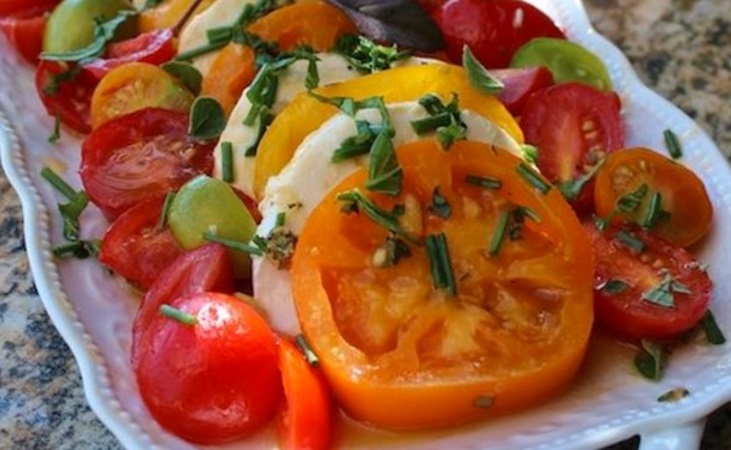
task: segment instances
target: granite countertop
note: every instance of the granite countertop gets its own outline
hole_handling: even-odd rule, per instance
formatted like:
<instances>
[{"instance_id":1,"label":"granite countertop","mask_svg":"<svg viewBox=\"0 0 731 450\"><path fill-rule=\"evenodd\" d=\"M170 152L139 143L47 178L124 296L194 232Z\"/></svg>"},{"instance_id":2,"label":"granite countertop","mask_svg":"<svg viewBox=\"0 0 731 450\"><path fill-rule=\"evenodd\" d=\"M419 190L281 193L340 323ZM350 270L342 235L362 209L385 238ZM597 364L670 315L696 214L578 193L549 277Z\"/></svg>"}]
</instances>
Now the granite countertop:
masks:
<instances>
[{"instance_id":1,"label":"granite countertop","mask_svg":"<svg viewBox=\"0 0 731 450\"><path fill-rule=\"evenodd\" d=\"M20 205L4 174L0 175L0 449L114 449L122 447L90 410L85 399L79 373L72 354L49 320L35 289L24 248ZM731 11L727 0L584 0L596 28L624 51L644 82L689 114L707 131L726 155L731 157ZM703 449L731 449L731 403L709 417L702 445ZM621 450L637 448L635 439L612 447Z\"/></svg>"}]
</instances>

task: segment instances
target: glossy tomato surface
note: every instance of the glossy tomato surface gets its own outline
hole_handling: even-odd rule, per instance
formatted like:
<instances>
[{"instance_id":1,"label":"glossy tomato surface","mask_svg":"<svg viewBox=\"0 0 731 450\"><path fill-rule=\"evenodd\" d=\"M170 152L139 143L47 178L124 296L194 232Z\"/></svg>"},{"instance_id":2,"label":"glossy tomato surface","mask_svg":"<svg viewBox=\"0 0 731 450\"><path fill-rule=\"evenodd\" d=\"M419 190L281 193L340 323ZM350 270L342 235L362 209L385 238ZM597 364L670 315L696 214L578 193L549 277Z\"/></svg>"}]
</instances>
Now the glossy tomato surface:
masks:
<instances>
[{"instance_id":1,"label":"glossy tomato surface","mask_svg":"<svg viewBox=\"0 0 731 450\"><path fill-rule=\"evenodd\" d=\"M258 431L274 418L281 399L282 391L277 348L274 334L265 320L250 306L239 298L219 293L203 293L173 300L171 306L192 317L195 323L187 324L162 315L156 315L141 336L139 358L133 363L142 397L151 413L160 424L182 438L196 443L211 444L226 442L242 438Z\"/></svg>"},{"instance_id":2,"label":"glossy tomato surface","mask_svg":"<svg viewBox=\"0 0 731 450\"><path fill-rule=\"evenodd\" d=\"M113 68L131 62L142 62L157 65L167 62L175 56L174 36L171 30L163 29L142 34L132 39L111 44L107 47L104 58L94 59L84 64L84 70L90 71L96 78L100 79Z\"/></svg>"},{"instance_id":3,"label":"glossy tomato surface","mask_svg":"<svg viewBox=\"0 0 731 450\"><path fill-rule=\"evenodd\" d=\"M624 128L619 97L613 92L603 92L589 86L577 83L557 84L540 91L531 96L524 106L520 124L525 134L526 142L538 147L537 167L553 183L558 184L575 182L611 152L624 146ZM580 212L591 211L593 203L593 179L588 182L569 199Z\"/></svg>"},{"instance_id":4,"label":"glossy tomato surface","mask_svg":"<svg viewBox=\"0 0 731 450\"><path fill-rule=\"evenodd\" d=\"M522 114L523 108L529 97L534 93L550 86L553 84L553 77L550 71L544 67L529 67L531 68L507 69L497 69L490 72L493 76L503 83L504 87L497 97L513 115L518 116Z\"/></svg>"},{"instance_id":5,"label":"glossy tomato surface","mask_svg":"<svg viewBox=\"0 0 731 450\"><path fill-rule=\"evenodd\" d=\"M0 0L0 17L6 17L10 16L15 17L26 17L35 16L51 10L61 1L59 0Z\"/></svg>"},{"instance_id":6,"label":"glossy tomato surface","mask_svg":"<svg viewBox=\"0 0 731 450\"><path fill-rule=\"evenodd\" d=\"M7 37L10 42L27 61L35 64L42 49L43 35L47 18L43 15L24 17L0 17L0 30Z\"/></svg>"},{"instance_id":7,"label":"glossy tomato surface","mask_svg":"<svg viewBox=\"0 0 731 450\"><path fill-rule=\"evenodd\" d=\"M490 69L508 67L517 49L532 39L538 37L566 38L564 34L548 16L534 6L519 0L449 0L434 15L447 43L447 50L453 62L458 63L462 60L463 47L467 45L481 63Z\"/></svg>"},{"instance_id":8,"label":"glossy tomato surface","mask_svg":"<svg viewBox=\"0 0 731 450\"><path fill-rule=\"evenodd\" d=\"M686 250L636 228L613 228L601 233L592 222L584 226L591 239L597 264L595 283L595 308L597 320L622 337L633 340L646 339L673 339L694 326L701 320L709 305L712 283L701 264Z\"/></svg>"},{"instance_id":9,"label":"glossy tomato surface","mask_svg":"<svg viewBox=\"0 0 731 450\"><path fill-rule=\"evenodd\" d=\"M108 229L103 237L99 255L99 261L132 283L144 290L148 289L164 269L181 254L182 250L167 227L159 227L164 201L163 196L142 202L129 209L117 218Z\"/></svg>"},{"instance_id":10,"label":"glossy tomato surface","mask_svg":"<svg viewBox=\"0 0 731 450\"><path fill-rule=\"evenodd\" d=\"M91 131L90 109L92 96L97 83L95 79L85 75L72 65L50 61L41 61L36 70L36 90L49 115L53 117L58 117L61 122L77 132L86 134Z\"/></svg>"},{"instance_id":11,"label":"glossy tomato surface","mask_svg":"<svg viewBox=\"0 0 731 450\"><path fill-rule=\"evenodd\" d=\"M211 172L213 166L212 143L203 143L194 140L188 136L188 114L149 107L104 123L86 138L82 145L82 158L80 173L82 181L91 201L101 209L107 217L112 219L141 201L163 195L172 190L176 190L187 181L197 175Z\"/></svg>"}]
</instances>

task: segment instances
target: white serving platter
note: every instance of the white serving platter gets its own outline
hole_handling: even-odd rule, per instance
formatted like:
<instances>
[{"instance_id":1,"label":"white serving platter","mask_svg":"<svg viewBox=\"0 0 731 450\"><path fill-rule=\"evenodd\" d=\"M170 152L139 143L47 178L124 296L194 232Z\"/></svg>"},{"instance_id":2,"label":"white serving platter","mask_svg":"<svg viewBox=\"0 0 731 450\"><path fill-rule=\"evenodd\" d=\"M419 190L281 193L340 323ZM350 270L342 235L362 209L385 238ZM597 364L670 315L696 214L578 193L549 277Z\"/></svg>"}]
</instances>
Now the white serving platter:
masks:
<instances>
[{"instance_id":1,"label":"white serving platter","mask_svg":"<svg viewBox=\"0 0 731 450\"><path fill-rule=\"evenodd\" d=\"M61 222L55 207L60 198L38 175L42 167L50 164L77 188L81 187L77 174L80 139L66 133L55 146L46 142L54 121L46 115L34 91L33 68L20 62L6 41L0 36L0 151L4 170L22 201L27 252L38 291L51 319L71 349L80 368L87 398L93 410L127 449L196 449L159 427L144 408L129 362L131 323L140 298L123 283L111 277L93 260L55 260L49 250L61 240ZM632 350L598 337L592 343L586 365L567 393L544 405L519 414L471 426L403 437L387 433L363 434L352 429L337 438L338 446L361 449L582 449L599 448L640 433L642 449L697 449L705 416L731 398L731 343L714 347L699 341L688 345L674 353L664 378L658 384L642 379L632 370ZM628 144L663 149L662 132L670 127L681 139L684 150L683 161L704 180L715 209L713 231L698 248L699 258L709 264L709 271L715 283L711 306L722 329L731 330L731 262L726 249L731 248L731 171L723 155L706 134L681 111L642 85L622 53L592 28L580 0L530 0L558 22L571 38L603 58L623 102ZM249 440L215 448L235 449L276 448L273 430L266 430ZM82 231L89 237L99 237L107 225L98 210L91 208L82 217ZM675 387L685 387L691 394L677 403L658 403L657 396Z\"/></svg>"}]
</instances>

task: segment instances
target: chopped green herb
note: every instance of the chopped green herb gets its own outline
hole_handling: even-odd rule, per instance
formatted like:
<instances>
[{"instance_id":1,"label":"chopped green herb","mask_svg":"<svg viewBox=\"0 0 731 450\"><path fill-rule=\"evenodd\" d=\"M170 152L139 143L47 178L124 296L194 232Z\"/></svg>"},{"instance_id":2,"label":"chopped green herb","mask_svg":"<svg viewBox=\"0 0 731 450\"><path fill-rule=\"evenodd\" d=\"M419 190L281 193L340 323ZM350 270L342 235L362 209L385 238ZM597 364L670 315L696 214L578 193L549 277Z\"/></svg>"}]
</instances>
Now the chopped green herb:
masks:
<instances>
[{"instance_id":1,"label":"chopped green herb","mask_svg":"<svg viewBox=\"0 0 731 450\"><path fill-rule=\"evenodd\" d=\"M452 121L452 114L448 112L443 112L417 120L411 122L412 128L417 135L423 135L434 131L442 127L449 126Z\"/></svg>"},{"instance_id":2,"label":"chopped green herb","mask_svg":"<svg viewBox=\"0 0 731 450\"><path fill-rule=\"evenodd\" d=\"M315 353L312 349L304 334L298 334L295 338L295 343L302 353L309 365L315 367L319 367L319 359Z\"/></svg>"},{"instance_id":3,"label":"chopped green herb","mask_svg":"<svg viewBox=\"0 0 731 450\"><path fill-rule=\"evenodd\" d=\"M84 259L91 256L98 256L101 242L97 240L77 240L73 241L68 241L63 244L56 246L52 249L54 256L61 258L72 256L79 259Z\"/></svg>"},{"instance_id":4,"label":"chopped green herb","mask_svg":"<svg viewBox=\"0 0 731 450\"><path fill-rule=\"evenodd\" d=\"M658 192L654 192L650 198L646 213L641 224L643 228L649 229L654 227L660 220L665 220L669 217L669 213L663 210L661 205L662 201L662 195Z\"/></svg>"},{"instance_id":5,"label":"chopped green herb","mask_svg":"<svg viewBox=\"0 0 731 450\"><path fill-rule=\"evenodd\" d=\"M210 43L178 54L173 60L180 61L190 61L197 57L211 53L219 50L226 46L229 42L219 42L212 44Z\"/></svg>"},{"instance_id":6,"label":"chopped green herb","mask_svg":"<svg viewBox=\"0 0 731 450\"><path fill-rule=\"evenodd\" d=\"M428 117L411 122L412 128L419 136L431 132L436 131L438 140L444 149L449 149L454 142L458 140L462 140L466 138L466 126L461 119L461 113L458 106L459 102L458 96L454 94L452 99L448 105L444 105L439 97L432 94L428 94L419 99L419 104L426 110L430 117Z\"/></svg>"},{"instance_id":7,"label":"chopped green herb","mask_svg":"<svg viewBox=\"0 0 731 450\"><path fill-rule=\"evenodd\" d=\"M350 137L343 141L339 147L334 152L331 160L335 163L344 161L356 157L365 155L369 153L378 134L381 127L373 126L369 122L357 120L356 123L358 134Z\"/></svg>"},{"instance_id":8,"label":"chopped green herb","mask_svg":"<svg viewBox=\"0 0 731 450\"><path fill-rule=\"evenodd\" d=\"M489 95L495 95L500 93L505 88L504 84L493 76L489 72L476 58L467 45L463 47L462 65L465 69L470 84L479 91Z\"/></svg>"},{"instance_id":9,"label":"chopped green herb","mask_svg":"<svg viewBox=\"0 0 731 450\"><path fill-rule=\"evenodd\" d=\"M60 127L61 121L60 114L56 114L54 118L54 125L52 133L48 138L48 142L53 144L57 142L60 138Z\"/></svg>"},{"instance_id":10,"label":"chopped green herb","mask_svg":"<svg viewBox=\"0 0 731 450\"><path fill-rule=\"evenodd\" d=\"M360 73L367 74L388 69L392 67L393 63L409 57L411 53L407 51L399 51L396 45L389 47L378 45L364 36L345 35L338 40L335 47L335 52L340 54Z\"/></svg>"},{"instance_id":11,"label":"chopped green herb","mask_svg":"<svg viewBox=\"0 0 731 450\"><path fill-rule=\"evenodd\" d=\"M233 144L229 141L225 141L220 143L221 153L222 175L223 181L230 183L234 181L233 158Z\"/></svg>"},{"instance_id":12,"label":"chopped green herb","mask_svg":"<svg viewBox=\"0 0 731 450\"><path fill-rule=\"evenodd\" d=\"M218 138L225 128L227 120L222 107L214 98L208 97L198 97L194 102L191 108L190 115L190 121L188 133L192 137L203 140L210 140Z\"/></svg>"},{"instance_id":13,"label":"chopped green herb","mask_svg":"<svg viewBox=\"0 0 731 450\"><path fill-rule=\"evenodd\" d=\"M459 124L453 122L449 125L444 127L440 127L437 131L437 139L441 145L444 149L448 149L457 141L466 139L466 128Z\"/></svg>"},{"instance_id":14,"label":"chopped green herb","mask_svg":"<svg viewBox=\"0 0 731 450\"><path fill-rule=\"evenodd\" d=\"M726 339L717 322L713 314L710 310L707 310L702 320L701 324L707 338L708 342L714 345L721 345L725 343Z\"/></svg>"},{"instance_id":15,"label":"chopped green herb","mask_svg":"<svg viewBox=\"0 0 731 450\"><path fill-rule=\"evenodd\" d=\"M687 294L691 294L692 292L687 286L679 282L667 272L665 274L661 282L656 286L643 292L641 299L657 305L668 308L673 308L675 305L674 293Z\"/></svg>"},{"instance_id":16,"label":"chopped green herb","mask_svg":"<svg viewBox=\"0 0 731 450\"><path fill-rule=\"evenodd\" d=\"M157 228L158 232L164 230L167 225L167 220L169 212L176 194L176 192L172 191L168 191L165 198L160 215L158 221Z\"/></svg>"},{"instance_id":17,"label":"chopped green herb","mask_svg":"<svg viewBox=\"0 0 731 450\"><path fill-rule=\"evenodd\" d=\"M384 133L379 133L371 146L368 176L366 183L366 188L371 191L382 193L393 196L397 196L401 191L403 179L403 172L398 162L393 145L389 137Z\"/></svg>"},{"instance_id":18,"label":"chopped green herb","mask_svg":"<svg viewBox=\"0 0 731 450\"><path fill-rule=\"evenodd\" d=\"M431 204L428 209L434 214L444 219L449 219L452 213L452 209L446 198L442 196L440 192L440 188L438 186L433 189Z\"/></svg>"},{"instance_id":19,"label":"chopped green herb","mask_svg":"<svg viewBox=\"0 0 731 450\"><path fill-rule=\"evenodd\" d=\"M197 95L200 93L202 84L202 74L192 65L185 62L173 60L162 65L162 68L171 75L182 82L193 94Z\"/></svg>"},{"instance_id":20,"label":"chopped green herb","mask_svg":"<svg viewBox=\"0 0 731 450\"><path fill-rule=\"evenodd\" d=\"M537 161L538 157L538 147L528 144L521 144L521 152L525 160L530 164L535 165Z\"/></svg>"},{"instance_id":21,"label":"chopped green herb","mask_svg":"<svg viewBox=\"0 0 731 450\"><path fill-rule=\"evenodd\" d=\"M646 244L632 233L624 230L620 230L620 231L616 233L615 238L617 241L629 248L635 252L639 253L644 251L646 247Z\"/></svg>"},{"instance_id":22,"label":"chopped green herb","mask_svg":"<svg viewBox=\"0 0 731 450\"><path fill-rule=\"evenodd\" d=\"M341 211L347 214L353 213L357 213L362 209L365 214L373 221L410 242L415 243L418 241L403 229L400 224L396 215L383 210L374 204L371 200L356 189L340 193L335 198L343 203Z\"/></svg>"},{"instance_id":23,"label":"chopped green herb","mask_svg":"<svg viewBox=\"0 0 731 450\"><path fill-rule=\"evenodd\" d=\"M275 227L281 227L285 225L286 219L286 213L284 212L278 212L276 216L275 223Z\"/></svg>"},{"instance_id":24,"label":"chopped green herb","mask_svg":"<svg viewBox=\"0 0 731 450\"><path fill-rule=\"evenodd\" d=\"M649 188L647 184L642 184L635 190L627 193L618 199L614 210L627 214L630 214L636 211L649 191Z\"/></svg>"},{"instance_id":25,"label":"chopped green herb","mask_svg":"<svg viewBox=\"0 0 731 450\"><path fill-rule=\"evenodd\" d=\"M465 178L466 183L481 187L488 189L495 190L500 189L502 185L502 181L496 178L490 177L486 177L475 175L468 174Z\"/></svg>"},{"instance_id":26,"label":"chopped green herb","mask_svg":"<svg viewBox=\"0 0 731 450\"><path fill-rule=\"evenodd\" d=\"M682 387L678 387L670 390L664 393L657 398L657 402L675 402L679 401L683 398L687 397L690 393L687 388Z\"/></svg>"},{"instance_id":27,"label":"chopped green herb","mask_svg":"<svg viewBox=\"0 0 731 450\"><path fill-rule=\"evenodd\" d=\"M666 352L661 344L651 341L643 339L641 342L641 349L634 359L634 365L641 375L650 380L657 381L661 379L663 374L664 368L666 361Z\"/></svg>"},{"instance_id":28,"label":"chopped green herb","mask_svg":"<svg viewBox=\"0 0 731 450\"><path fill-rule=\"evenodd\" d=\"M76 197L77 193L68 183L59 176L51 169L45 166L40 173L42 177L48 182L58 191L62 194L68 199L71 200Z\"/></svg>"},{"instance_id":29,"label":"chopped green herb","mask_svg":"<svg viewBox=\"0 0 731 450\"><path fill-rule=\"evenodd\" d=\"M565 198L570 201L577 198L586 184L595 176L604 163L605 159L601 159L584 174L575 180L570 180L559 183L558 188Z\"/></svg>"},{"instance_id":30,"label":"chopped green herb","mask_svg":"<svg viewBox=\"0 0 731 450\"><path fill-rule=\"evenodd\" d=\"M523 162L522 162L516 167L516 172L529 184L540 192L541 194L546 195L550 191L551 187L550 183L547 182L538 174L530 166Z\"/></svg>"},{"instance_id":31,"label":"chopped green herb","mask_svg":"<svg viewBox=\"0 0 731 450\"><path fill-rule=\"evenodd\" d=\"M434 287L437 289L445 289L450 296L456 296L456 285L446 237L444 233L436 235L428 235L426 238L426 245L427 253L429 258Z\"/></svg>"},{"instance_id":32,"label":"chopped green herb","mask_svg":"<svg viewBox=\"0 0 731 450\"><path fill-rule=\"evenodd\" d=\"M234 250L237 250L251 255L258 256L263 256L264 252L257 246L253 246L249 244L234 240L222 237L210 232L204 232L203 235L204 240L211 242L216 242Z\"/></svg>"},{"instance_id":33,"label":"chopped green herb","mask_svg":"<svg viewBox=\"0 0 731 450\"><path fill-rule=\"evenodd\" d=\"M600 287L600 290L604 293L608 295L616 295L621 293L625 291L629 286L628 284L620 280L612 279L609 280Z\"/></svg>"},{"instance_id":34,"label":"chopped green herb","mask_svg":"<svg viewBox=\"0 0 731 450\"><path fill-rule=\"evenodd\" d=\"M197 324L199 322L195 316L181 310L173 307L167 304L162 304L159 308L159 313L164 316L176 321L184 325L192 326Z\"/></svg>"},{"instance_id":35,"label":"chopped green herb","mask_svg":"<svg viewBox=\"0 0 731 450\"><path fill-rule=\"evenodd\" d=\"M404 241L397 237L392 236L388 236L385 242L381 247L377 248L372 257L372 262L374 266L380 268L394 266L403 258L411 256L411 251L408 245Z\"/></svg>"},{"instance_id":36,"label":"chopped green herb","mask_svg":"<svg viewBox=\"0 0 731 450\"><path fill-rule=\"evenodd\" d=\"M256 156L259 145L268 127L274 119L274 116L268 109L264 108L260 112L258 123L257 134L255 141L245 150L245 157L252 157Z\"/></svg>"},{"instance_id":37,"label":"chopped green herb","mask_svg":"<svg viewBox=\"0 0 731 450\"><path fill-rule=\"evenodd\" d=\"M663 133L665 145L670 155L674 159L678 159L683 156L682 152L682 148L679 140L676 134L670 129L666 129Z\"/></svg>"},{"instance_id":38,"label":"chopped green herb","mask_svg":"<svg viewBox=\"0 0 731 450\"><path fill-rule=\"evenodd\" d=\"M228 44L232 40L234 32L233 28L230 26L224 26L220 27L211 28L206 30L206 35L207 39L210 44L224 43Z\"/></svg>"},{"instance_id":39,"label":"chopped green herb","mask_svg":"<svg viewBox=\"0 0 731 450\"><path fill-rule=\"evenodd\" d=\"M83 191L79 191L68 203L57 205L63 220L63 234L66 239L70 241L74 241L79 240L80 232L80 226L79 219L81 214L89 203L88 195Z\"/></svg>"},{"instance_id":40,"label":"chopped green herb","mask_svg":"<svg viewBox=\"0 0 731 450\"><path fill-rule=\"evenodd\" d=\"M488 254L491 256L496 256L499 252L503 241L507 232L512 213L511 211L503 211L498 218L488 249Z\"/></svg>"}]
</instances>

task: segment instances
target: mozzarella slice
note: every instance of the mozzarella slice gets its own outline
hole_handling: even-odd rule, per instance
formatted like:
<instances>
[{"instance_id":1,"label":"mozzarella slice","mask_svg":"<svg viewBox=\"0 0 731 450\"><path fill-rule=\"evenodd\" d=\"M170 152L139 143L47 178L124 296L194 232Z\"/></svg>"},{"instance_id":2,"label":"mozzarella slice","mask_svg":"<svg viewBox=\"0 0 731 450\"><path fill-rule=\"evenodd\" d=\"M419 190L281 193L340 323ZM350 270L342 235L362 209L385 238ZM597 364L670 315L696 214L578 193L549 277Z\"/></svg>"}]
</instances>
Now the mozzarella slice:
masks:
<instances>
[{"instance_id":1,"label":"mozzarella slice","mask_svg":"<svg viewBox=\"0 0 731 450\"><path fill-rule=\"evenodd\" d=\"M355 171L367 165L367 155L336 163L331 162L332 154L346 138L357 134L355 122L352 117L340 113L328 120L316 131L307 137L297 149L293 158L278 176L271 178L266 188L265 196L259 207L264 219L256 231L258 236L267 236L272 229L280 212L286 212L286 225L295 235L299 235L312 211L330 190ZM281 332L292 335L299 333L300 329L292 297L289 271L277 269L268 259L259 257L253 259L253 281L256 300L266 314L273 328ZM522 147L509 134L480 115L464 109L460 117L467 127L466 139L483 142L504 148L520 156ZM428 116L426 110L415 101L386 105L395 130L392 141L395 147L421 139L412 129L411 122ZM357 119L380 124L381 118L376 109L358 111Z\"/></svg>"}]
</instances>

